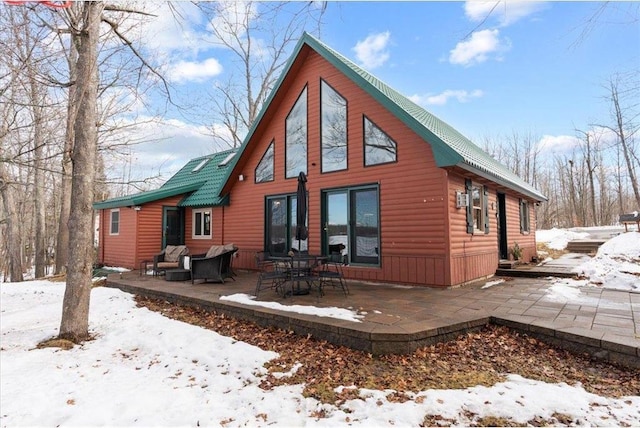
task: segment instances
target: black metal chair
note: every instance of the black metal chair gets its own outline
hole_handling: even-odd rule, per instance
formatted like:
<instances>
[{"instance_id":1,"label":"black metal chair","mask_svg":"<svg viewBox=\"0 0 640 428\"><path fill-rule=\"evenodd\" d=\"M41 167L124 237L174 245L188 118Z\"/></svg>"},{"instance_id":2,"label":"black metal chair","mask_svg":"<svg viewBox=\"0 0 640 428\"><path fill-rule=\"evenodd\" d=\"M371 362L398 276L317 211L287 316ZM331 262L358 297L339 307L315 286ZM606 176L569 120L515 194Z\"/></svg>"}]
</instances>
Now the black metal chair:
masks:
<instances>
[{"instance_id":1,"label":"black metal chair","mask_svg":"<svg viewBox=\"0 0 640 428\"><path fill-rule=\"evenodd\" d=\"M324 289L326 285L330 285L337 289L338 285L346 297L350 293L342 271L343 261L343 256L339 253L332 253L324 262L321 269L318 272L321 293L324 294Z\"/></svg>"},{"instance_id":2,"label":"black metal chair","mask_svg":"<svg viewBox=\"0 0 640 428\"><path fill-rule=\"evenodd\" d=\"M275 262L268 259L268 252L260 251L255 254L256 265L259 271L258 278L254 295L258 297L259 292L264 289L273 289L277 292L280 287L287 281L287 276L288 274L282 263Z\"/></svg>"}]
</instances>

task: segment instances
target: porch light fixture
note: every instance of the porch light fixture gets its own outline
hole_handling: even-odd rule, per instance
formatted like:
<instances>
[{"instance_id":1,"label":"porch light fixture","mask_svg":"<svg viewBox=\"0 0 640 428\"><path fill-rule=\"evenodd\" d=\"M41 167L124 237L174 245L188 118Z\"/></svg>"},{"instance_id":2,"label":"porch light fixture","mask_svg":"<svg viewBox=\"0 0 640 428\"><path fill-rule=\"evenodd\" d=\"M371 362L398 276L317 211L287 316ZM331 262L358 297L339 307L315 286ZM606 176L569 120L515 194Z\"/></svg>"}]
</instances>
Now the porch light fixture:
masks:
<instances>
[{"instance_id":1,"label":"porch light fixture","mask_svg":"<svg viewBox=\"0 0 640 428\"><path fill-rule=\"evenodd\" d=\"M136 211L140 211L141 210L141 206L133 206L132 208Z\"/></svg>"},{"instance_id":2,"label":"porch light fixture","mask_svg":"<svg viewBox=\"0 0 640 428\"><path fill-rule=\"evenodd\" d=\"M242 174L240 174L238 178L240 182L244 181L244 175Z\"/></svg>"}]
</instances>

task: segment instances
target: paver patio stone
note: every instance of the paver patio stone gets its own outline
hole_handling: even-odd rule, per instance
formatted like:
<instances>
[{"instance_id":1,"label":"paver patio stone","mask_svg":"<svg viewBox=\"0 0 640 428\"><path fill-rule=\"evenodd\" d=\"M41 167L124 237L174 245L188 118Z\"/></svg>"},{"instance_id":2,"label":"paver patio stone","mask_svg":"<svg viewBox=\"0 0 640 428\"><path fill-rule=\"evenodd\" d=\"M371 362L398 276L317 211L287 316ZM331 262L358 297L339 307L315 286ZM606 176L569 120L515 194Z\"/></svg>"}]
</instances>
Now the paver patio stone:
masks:
<instances>
[{"instance_id":1,"label":"paver patio stone","mask_svg":"<svg viewBox=\"0 0 640 428\"><path fill-rule=\"evenodd\" d=\"M600 289L580 288L580 301L553 301L545 297L552 281L540 279L522 278L510 280L485 289L480 288L484 283L451 289L443 289L364 283L349 280L350 295L329 292L322 298L316 294L283 298L274 293L261 293L259 301L273 301L286 306L295 305L350 308L365 313L362 323L301 314L220 300L220 296L242 293L251 295L255 287L256 274L251 272L239 272L235 282L220 284L184 284L137 276L137 271L126 275L109 277L109 284L130 292L201 307L303 334L311 334L315 337L376 354L391 352L410 352L420 346L448 339L491 322L540 336L550 343L579 352L589 352L596 357L612 360L617 359L630 366L640 365L640 348L636 334L640 329L640 297L636 294L617 291L605 293ZM599 345L599 338L606 334L610 336L606 349Z\"/></svg>"}]
</instances>

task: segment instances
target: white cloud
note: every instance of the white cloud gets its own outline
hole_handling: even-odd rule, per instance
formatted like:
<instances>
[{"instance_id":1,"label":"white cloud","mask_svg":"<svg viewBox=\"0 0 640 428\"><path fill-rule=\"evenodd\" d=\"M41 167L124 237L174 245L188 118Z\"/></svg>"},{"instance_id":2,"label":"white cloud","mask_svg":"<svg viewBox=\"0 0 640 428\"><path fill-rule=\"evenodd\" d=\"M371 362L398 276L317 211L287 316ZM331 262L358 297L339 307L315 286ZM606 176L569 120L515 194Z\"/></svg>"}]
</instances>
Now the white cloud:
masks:
<instances>
[{"instance_id":1,"label":"white cloud","mask_svg":"<svg viewBox=\"0 0 640 428\"><path fill-rule=\"evenodd\" d=\"M390 38L390 31L385 31L387 32L369 35L366 39L357 42L356 46L352 49L356 52L356 57L363 67L369 69L373 69L383 65L388 60L390 55L387 49Z\"/></svg>"},{"instance_id":2,"label":"white cloud","mask_svg":"<svg viewBox=\"0 0 640 428\"><path fill-rule=\"evenodd\" d=\"M237 44L237 38L243 39L248 25L258 17L258 4L250 1L230 0L224 0L217 3L214 7L217 14L209 23L208 28L211 33L218 35L222 42L232 46Z\"/></svg>"},{"instance_id":3,"label":"white cloud","mask_svg":"<svg viewBox=\"0 0 640 428\"><path fill-rule=\"evenodd\" d=\"M541 1L502 1L498 2L494 1L481 1L474 0L465 2L465 15L472 21L477 22L481 22L485 20L497 19L500 26L508 26L525 17L529 16L545 7L545 2Z\"/></svg>"},{"instance_id":4,"label":"white cloud","mask_svg":"<svg viewBox=\"0 0 640 428\"><path fill-rule=\"evenodd\" d=\"M154 15L153 19L146 20L137 27L142 41L142 45L164 56L174 58L177 54L181 57L197 55L203 46L200 41L206 34L197 28L203 20L204 16L197 6L187 2L157 2L143 2L144 11Z\"/></svg>"},{"instance_id":5,"label":"white cloud","mask_svg":"<svg viewBox=\"0 0 640 428\"><path fill-rule=\"evenodd\" d=\"M176 82L182 83L190 81L201 82L218 75L222 73L223 69L222 65L214 58L210 58L201 62L193 61L180 61L171 65L169 72L169 79Z\"/></svg>"},{"instance_id":6,"label":"white cloud","mask_svg":"<svg viewBox=\"0 0 640 428\"><path fill-rule=\"evenodd\" d=\"M544 135L538 143L537 145L540 152L555 153L566 153L570 152L581 144L581 140L574 136L562 135L556 136L548 135Z\"/></svg>"},{"instance_id":7,"label":"white cloud","mask_svg":"<svg viewBox=\"0 0 640 428\"><path fill-rule=\"evenodd\" d=\"M439 94L422 96L420 95L414 95L409 98L416 103L422 105L444 105L451 99L456 99L458 102L463 103L469 102L473 98L478 98L484 95L483 91L477 89L472 91L460 90L450 90L448 89Z\"/></svg>"},{"instance_id":8,"label":"white cloud","mask_svg":"<svg viewBox=\"0 0 640 428\"><path fill-rule=\"evenodd\" d=\"M134 121L120 118L121 131L109 137L115 142L130 141L135 144L117 153L108 151L105 161L106 173L109 178L116 181L122 180L124 173L127 179L140 180L160 174L160 179L150 183L149 188L156 188L164 181L174 174L191 159L230 148L219 139L212 137L212 131L206 126L191 124L175 119L157 119L140 116ZM225 135L226 129L221 125L214 125L215 131L218 135Z\"/></svg>"},{"instance_id":9,"label":"white cloud","mask_svg":"<svg viewBox=\"0 0 640 428\"><path fill-rule=\"evenodd\" d=\"M475 31L469 39L458 43L455 48L450 51L449 61L454 64L469 66L481 63L487 60L490 54L500 54L510 48L510 43L506 40L500 40L498 29Z\"/></svg>"}]
</instances>

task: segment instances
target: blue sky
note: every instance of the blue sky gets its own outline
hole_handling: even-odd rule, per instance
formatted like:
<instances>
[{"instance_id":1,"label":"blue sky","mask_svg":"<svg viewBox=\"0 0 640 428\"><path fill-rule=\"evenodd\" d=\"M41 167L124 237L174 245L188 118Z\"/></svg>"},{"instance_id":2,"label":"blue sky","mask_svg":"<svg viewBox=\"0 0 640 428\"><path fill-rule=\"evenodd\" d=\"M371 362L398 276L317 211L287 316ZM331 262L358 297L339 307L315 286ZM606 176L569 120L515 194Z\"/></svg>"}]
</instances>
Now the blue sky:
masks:
<instances>
[{"instance_id":1,"label":"blue sky","mask_svg":"<svg viewBox=\"0 0 640 428\"><path fill-rule=\"evenodd\" d=\"M602 98L607 94L603 86L613 74L640 70L640 23L636 22L639 5L614 1L602 10L602 2L450 2L329 2L323 18L320 39L481 145L484 138L515 134L532 134L549 150L569 150L576 142L576 129L586 130L593 123L610 123L609 104ZM203 134L207 119L207 99L203 95L222 79L226 79L230 69L228 53L203 41L207 23L195 10L182 3L185 8L185 22L178 26L168 14L159 13L159 17L146 32L149 46L171 59L167 74L179 99L187 99L200 106L198 115L170 110L163 114L169 126L146 129L165 136L162 141L144 144L134 148L136 163L146 172L160 168L166 177L191 158L209 153L215 146L213 140ZM587 25L596 14L599 18L594 26Z\"/></svg>"}]
</instances>

